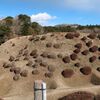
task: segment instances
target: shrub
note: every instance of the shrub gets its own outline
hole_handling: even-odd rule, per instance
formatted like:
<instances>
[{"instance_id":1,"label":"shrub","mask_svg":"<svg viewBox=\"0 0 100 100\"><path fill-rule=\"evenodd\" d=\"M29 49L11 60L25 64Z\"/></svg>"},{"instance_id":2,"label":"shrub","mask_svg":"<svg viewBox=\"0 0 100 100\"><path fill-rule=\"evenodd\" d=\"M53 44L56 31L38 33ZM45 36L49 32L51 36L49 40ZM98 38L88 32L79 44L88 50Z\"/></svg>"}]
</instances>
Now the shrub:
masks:
<instances>
[{"instance_id":1,"label":"shrub","mask_svg":"<svg viewBox=\"0 0 100 100\"><path fill-rule=\"evenodd\" d=\"M28 48L28 46L27 44L24 48L24 50Z\"/></svg>"},{"instance_id":2,"label":"shrub","mask_svg":"<svg viewBox=\"0 0 100 100\"><path fill-rule=\"evenodd\" d=\"M40 37L39 36L35 36L34 39L34 41L39 41L40 39Z\"/></svg>"},{"instance_id":3,"label":"shrub","mask_svg":"<svg viewBox=\"0 0 100 100\"><path fill-rule=\"evenodd\" d=\"M32 71L32 74L35 75L39 74L39 71L36 69Z\"/></svg>"},{"instance_id":4,"label":"shrub","mask_svg":"<svg viewBox=\"0 0 100 100\"><path fill-rule=\"evenodd\" d=\"M19 74L23 77L27 77L28 75L28 70L24 70Z\"/></svg>"},{"instance_id":5,"label":"shrub","mask_svg":"<svg viewBox=\"0 0 100 100\"><path fill-rule=\"evenodd\" d=\"M77 43L75 46L76 48L81 49L82 48L82 44L81 43Z\"/></svg>"},{"instance_id":6,"label":"shrub","mask_svg":"<svg viewBox=\"0 0 100 100\"><path fill-rule=\"evenodd\" d=\"M89 60L92 64L96 59L96 56L93 56L89 58Z\"/></svg>"},{"instance_id":7,"label":"shrub","mask_svg":"<svg viewBox=\"0 0 100 100\"><path fill-rule=\"evenodd\" d=\"M10 70L10 72L14 72L15 68L16 67L11 67Z\"/></svg>"},{"instance_id":8,"label":"shrub","mask_svg":"<svg viewBox=\"0 0 100 100\"><path fill-rule=\"evenodd\" d=\"M74 37L78 38L80 35L80 33L76 33L75 31L74 36Z\"/></svg>"},{"instance_id":9,"label":"shrub","mask_svg":"<svg viewBox=\"0 0 100 100\"><path fill-rule=\"evenodd\" d=\"M15 67L14 70L15 75L16 74L20 74L21 70L19 67ZM12 70L13 72L13 69Z\"/></svg>"},{"instance_id":10,"label":"shrub","mask_svg":"<svg viewBox=\"0 0 100 100\"><path fill-rule=\"evenodd\" d=\"M36 63L31 66L34 68L36 68L38 65L38 63Z\"/></svg>"},{"instance_id":11,"label":"shrub","mask_svg":"<svg viewBox=\"0 0 100 100\"><path fill-rule=\"evenodd\" d=\"M98 50L98 46L94 46L88 49L90 50L88 51L92 52L96 52Z\"/></svg>"},{"instance_id":12,"label":"shrub","mask_svg":"<svg viewBox=\"0 0 100 100\"><path fill-rule=\"evenodd\" d=\"M19 75L15 75L13 78L14 81L18 81L20 77Z\"/></svg>"},{"instance_id":13,"label":"shrub","mask_svg":"<svg viewBox=\"0 0 100 100\"><path fill-rule=\"evenodd\" d=\"M99 53L100 51L100 46L98 49Z\"/></svg>"},{"instance_id":14,"label":"shrub","mask_svg":"<svg viewBox=\"0 0 100 100\"><path fill-rule=\"evenodd\" d=\"M47 62L42 62L41 61L40 66L47 67L48 66Z\"/></svg>"},{"instance_id":15,"label":"shrub","mask_svg":"<svg viewBox=\"0 0 100 100\"><path fill-rule=\"evenodd\" d=\"M92 94L87 92L81 91L77 91L79 92L76 92L69 94L68 95L63 97L57 100L94 100L94 94Z\"/></svg>"},{"instance_id":16,"label":"shrub","mask_svg":"<svg viewBox=\"0 0 100 100\"><path fill-rule=\"evenodd\" d=\"M53 72L55 71L55 67L52 65L48 65L48 71Z\"/></svg>"},{"instance_id":17,"label":"shrub","mask_svg":"<svg viewBox=\"0 0 100 100\"><path fill-rule=\"evenodd\" d=\"M29 56L25 56L23 60L29 60Z\"/></svg>"},{"instance_id":18,"label":"shrub","mask_svg":"<svg viewBox=\"0 0 100 100\"><path fill-rule=\"evenodd\" d=\"M100 56L98 58L100 61Z\"/></svg>"},{"instance_id":19,"label":"shrub","mask_svg":"<svg viewBox=\"0 0 100 100\"><path fill-rule=\"evenodd\" d=\"M100 40L100 34L98 34L97 38Z\"/></svg>"},{"instance_id":20,"label":"shrub","mask_svg":"<svg viewBox=\"0 0 100 100\"><path fill-rule=\"evenodd\" d=\"M80 63L75 63L74 66L79 67L81 66Z\"/></svg>"},{"instance_id":21,"label":"shrub","mask_svg":"<svg viewBox=\"0 0 100 100\"><path fill-rule=\"evenodd\" d=\"M30 54L30 56L33 56L37 54L37 49L34 49Z\"/></svg>"},{"instance_id":22,"label":"shrub","mask_svg":"<svg viewBox=\"0 0 100 100\"><path fill-rule=\"evenodd\" d=\"M50 48L51 46L52 48L52 43L50 42L46 44L46 47Z\"/></svg>"},{"instance_id":23,"label":"shrub","mask_svg":"<svg viewBox=\"0 0 100 100\"><path fill-rule=\"evenodd\" d=\"M27 56L29 52L28 50L25 50L23 54L23 56Z\"/></svg>"},{"instance_id":24,"label":"shrub","mask_svg":"<svg viewBox=\"0 0 100 100\"><path fill-rule=\"evenodd\" d=\"M97 71L99 71L100 73L100 67L97 67Z\"/></svg>"},{"instance_id":25,"label":"shrub","mask_svg":"<svg viewBox=\"0 0 100 100\"><path fill-rule=\"evenodd\" d=\"M56 81L54 81L50 82L49 90L50 89L56 89L57 88L57 84Z\"/></svg>"},{"instance_id":26,"label":"shrub","mask_svg":"<svg viewBox=\"0 0 100 100\"><path fill-rule=\"evenodd\" d=\"M62 59L64 63L70 63L70 57L68 56L66 56Z\"/></svg>"},{"instance_id":27,"label":"shrub","mask_svg":"<svg viewBox=\"0 0 100 100\"><path fill-rule=\"evenodd\" d=\"M84 42L86 42L87 38L86 36L85 36L80 39Z\"/></svg>"},{"instance_id":28,"label":"shrub","mask_svg":"<svg viewBox=\"0 0 100 100\"><path fill-rule=\"evenodd\" d=\"M92 46L92 41L88 41L86 44L87 48L88 47Z\"/></svg>"},{"instance_id":29,"label":"shrub","mask_svg":"<svg viewBox=\"0 0 100 100\"><path fill-rule=\"evenodd\" d=\"M31 35L28 40L31 41L35 40L34 39L33 35L32 37Z\"/></svg>"},{"instance_id":30,"label":"shrub","mask_svg":"<svg viewBox=\"0 0 100 100\"><path fill-rule=\"evenodd\" d=\"M100 95L96 95L94 100L100 100Z\"/></svg>"},{"instance_id":31,"label":"shrub","mask_svg":"<svg viewBox=\"0 0 100 100\"><path fill-rule=\"evenodd\" d=\"M32 66L33 62L34 61L30 61L30 59L26 65L27 66Z\"/></svg>"},{"instance_id":32,"label":"shrub","mask_svg":"<svg viewBox=\"0 0 100 100\"><path fill-rule=\"evenodd\" d=\"M57 43L52 46L57 49L61 47L61 45Z\"/></svg>"},{"instance_id":33,"label":"shrub","mask_svg":"<svg viewBox=\"0 0 100 100\"><path fill-rule=\"evenodd\" d=\"M73 52L77 54L80 53L80 48L79 50L78 48L73 51Z\"/></svg>"},{"instance_id":34,"label":"shrub","mask_svg":"<svg viewBox=\"0 0 100 100\"><path fill-rule=\"evenodd\" d=\"M64 56L60 53L56 56L58 56L58 58L62 58Z\"/></svg>"},{"instance_id":35,"label":"shrub","mask_svg":"<svg viewBox=\"0 0 100 100\"><path fill-rule=\"evenodd\" d=\"M48 52L44 52L40 55L45 58L46 57L48 56Z\"/></svg>"},{"instance_id":36,"label":"shrub","mask_svg":"<svg viewBox=\"0 0 100 100\"><path fill-rule=\"evenodd\" d=\"M72 69L66 69L64 70L63 70L61 74L62 74L64 78L69 78L73 76L74 72Z\"/></svg>"},{"instance_id":37,"label":"shrub","mask_svg":"<svg viewBox=\"0 0 100 100\"><path fill-rule=\"evenodd\" d=\"M87 75L91 74L92 71L90 67L86 66L82 68L80 68L80 72L85 75Z\"/></svg>"},{"instance_id":38,"label":"shrub","mask_svg":"<svg viewBox=\"0 0 100 100\"><path fill-rule=\"evenodd\" d=\"M37 63L42 63L42 59L40 58L38 58L34 61Z\"/></svg>"},{"instance_id":39,"label":"shrub","mask_svg":"<svg viewBox=\"0 0 100 100\"><path fill-rule=\"evenodd\" d=\"M92 33L87 36L89 37L87 38L94 39L96 38L96 34L94 33Z\"/></svg>"},{"instance_id":40,"label":"shrub","mask_svg":"<svg viewBox=\"0 0 100 100\"><path fill-rule=\"evenodd\" d=\"M74 53L70 55L71 60L76 60L77 58L77 54Z\"/></svg>"},{"instance_id":41,"label":"shrub","mask_svg":"<svg viewBox=\"0 0 100 100\"><path fill-rule=\"evenodd\" d=\"M15 45L15 43L13 43L12 46L13 48Z\"/></svg>"},{"instance_id":42,"label":"shrub","mask_svg":"<svg viewBox=\"0 0 100 100\"><path fill-rule=\"evenodd\" d=\"M48 53L47 57L51 59L56 59L56 55L53 53Z\"/></svg>"},{"instance_id":43,"label":"shrub","mask_svg":"<svg viewBox=\"0 0 100 100\"><path fill-rule=\"evenodd\" d=\"M46 38L46 36L42 36L41 39L41 40L45 40Z\"/></svg>"},{"instance_id":44,"label":"shrub","mask_svg":"<svg viewBox=\"0 0 100 100\"><path fill-rule=\"evenodd\" d=\"M15 60L16 59L12 56L10 56L9 61L11 61L11 62Z\"/></svg>"},{"instance_id":45,"label":"shrub","mask_svg":"<svg viewBox=\"0 0 100 100\"><path fill-rule=\"evenodd\" d=\"M51 72L47 72L46 74L45 72L45 77L51 78L53 75L53 73Z\"/></svg>"},{"instance_id":46,"label":"shrub","mask_svg":"<svg viewBox=\"0 0 100 100\"><path fill-rule=\"evenodd\" d=\"M73 33L67 33L65 36L66 39L73 39L74 37Z\"/></svg>"},{"instance_id":47,"label":"shrub","mask_svg":"<svg viewBox=\"0 0 100 100\"><path fill-rule=\"evenodd\" d=\"M4 68L9 68L13 66L9 63L6 63L6 61L3 65Z\"/></svg>"},{"instance_id":48,"label":"shrub","mask_svg":"<svg viewBox=\"0 0 100 100\"><path fill-rule=\"evenodd\" d=\"M81 52L83 55L88 55L89 54L89 50L85 50Z\"/></svg>"}]
</instances>

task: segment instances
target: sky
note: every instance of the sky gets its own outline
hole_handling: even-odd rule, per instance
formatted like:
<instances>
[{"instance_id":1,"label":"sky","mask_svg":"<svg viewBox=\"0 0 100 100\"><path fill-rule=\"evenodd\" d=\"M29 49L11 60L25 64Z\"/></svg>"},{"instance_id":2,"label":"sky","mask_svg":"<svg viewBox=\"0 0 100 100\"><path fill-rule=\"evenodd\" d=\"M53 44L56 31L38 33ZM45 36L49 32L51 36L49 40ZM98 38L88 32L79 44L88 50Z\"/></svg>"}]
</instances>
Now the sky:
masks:
<instances>
[{"instance_id":1,"label":"sky","mask_svg":"<svg viewBox=\"0 0 100 100\"><path fill-rule=\"evenodd\" d=\"M6 17L7 16L11 16L15 17L20 14L26 14L30 16L31 17L31 21L34 22L34 21L40 23L42 25L48 25L65 24L79 24L83 25L92 24L100 24L100 9L99 4L100 6L100 0L0 0L0 17L1 19Z\"/></svg>"}]
</instances>

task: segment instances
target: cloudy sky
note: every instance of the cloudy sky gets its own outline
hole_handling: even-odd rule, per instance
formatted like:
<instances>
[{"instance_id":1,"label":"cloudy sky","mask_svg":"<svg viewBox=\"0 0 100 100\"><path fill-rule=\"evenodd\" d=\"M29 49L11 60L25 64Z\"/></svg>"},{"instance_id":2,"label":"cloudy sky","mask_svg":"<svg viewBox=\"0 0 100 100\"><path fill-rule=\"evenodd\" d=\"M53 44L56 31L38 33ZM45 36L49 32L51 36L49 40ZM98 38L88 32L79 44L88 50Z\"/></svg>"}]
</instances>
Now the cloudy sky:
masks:
<instances>
[{"instance_id":1,"label":"cloudy sky","mask_svg":"<svg viewBox=\"0 0 100 100\"><path fill-rule=\"evenodd\" d=\"M100 24L100 0L0 0L0 18L3 18L7 16L14 16L14 17L18 15L19 14L26 14L30 16L32 21L34 21L38 22L43 25L48 25L65 24L80 24L84 25L89 24Z\"/></svg>"}]
</instances>

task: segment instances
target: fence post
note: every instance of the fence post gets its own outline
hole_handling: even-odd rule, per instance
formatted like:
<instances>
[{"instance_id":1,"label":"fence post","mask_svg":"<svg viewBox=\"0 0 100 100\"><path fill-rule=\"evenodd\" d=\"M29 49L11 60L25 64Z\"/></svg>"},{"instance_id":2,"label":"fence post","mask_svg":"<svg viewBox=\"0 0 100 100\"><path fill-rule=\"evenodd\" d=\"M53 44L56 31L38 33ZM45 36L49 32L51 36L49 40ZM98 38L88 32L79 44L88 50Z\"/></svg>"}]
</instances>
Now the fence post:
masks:
<instances>
[{"instance_id":1,"label":"fence post","mask_svg":"<svg viewBox=\"0 0 100 100\"><path fill-rule=\"evenodd\" d=\"M34 83L34 100L46 100L46 83L41 80L36 80Z\"/></svg>"}]
</instances>

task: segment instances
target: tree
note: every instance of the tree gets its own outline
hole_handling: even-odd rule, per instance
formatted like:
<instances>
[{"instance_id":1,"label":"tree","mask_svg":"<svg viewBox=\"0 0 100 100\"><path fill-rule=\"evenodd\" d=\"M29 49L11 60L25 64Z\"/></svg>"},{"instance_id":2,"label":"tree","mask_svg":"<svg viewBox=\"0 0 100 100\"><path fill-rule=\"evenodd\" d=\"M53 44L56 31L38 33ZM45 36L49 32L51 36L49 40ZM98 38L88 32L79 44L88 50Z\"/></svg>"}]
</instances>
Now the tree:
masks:
<instances>
[{"instance_id":1,"label":"tree","mask_svg":"<svg viewBox=\"0 0 100 100\"><path fill-rule=\"evenodd\" d=\"M34 30L34 33L39 34L43 34L44 32L44 30L42 26L36 22L32 22L31 26Z\"/></svg>"},{"instance_id":2,"label":"tree","mask_svg":"<svg viewBox=\"0 0 100 100\"><path fill-rule=\"evenodd\" d=\"M5 25L9 27L12 26L13 22L13 17L9 16L4 19L5 21Z\"/></svg>"},{"instance_id":3,"label":"tree","mask_svg":"<svg viewBox=\"0 0 100 100\"><path fill-rule=\"evenodd\" d=\"M24 23L26 23L30 24L31 22L31 21L30 17L24 14L20 14L19 16L18 14L18 20Z\"/></svg>"},{"instance_id":4,"label":"tree","mask_svg":"<svg viewBox=\"0 0 100 100\"><path fill-rule=\"evenodd\" d=\"M6 38L8 38L10 32L11 32L10 28L4 25L0 25L0 44L5 42Z\"/></svg>"}]
</instances>

